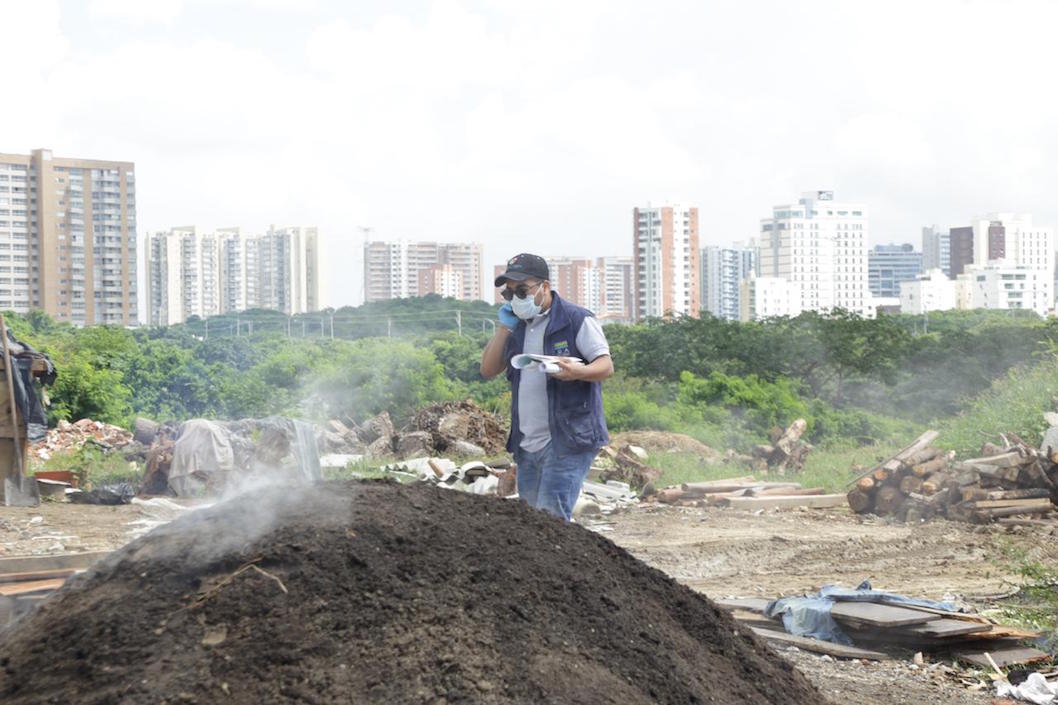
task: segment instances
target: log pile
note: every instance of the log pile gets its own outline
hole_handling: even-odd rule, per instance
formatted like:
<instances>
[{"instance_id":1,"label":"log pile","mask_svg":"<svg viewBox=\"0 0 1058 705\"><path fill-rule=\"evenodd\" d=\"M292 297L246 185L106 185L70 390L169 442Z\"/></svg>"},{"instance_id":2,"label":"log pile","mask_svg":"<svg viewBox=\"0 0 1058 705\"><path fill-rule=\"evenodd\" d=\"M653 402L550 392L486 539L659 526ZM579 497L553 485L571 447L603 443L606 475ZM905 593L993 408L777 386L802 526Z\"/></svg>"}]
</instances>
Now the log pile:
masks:
<instances>
[{"instance_id":1,"label":"log pile","mask_svg":"<svg viewBox=\"0 0 1058 705\"><path fill-rule=\"evenodd\" d=\"M684 483L680 486L666 487L644 497L644 501L681 506L708 506L729 507L753 510L791 507L824 508L844 505L844 496L840 494L827 494L822 487L805 488L796 482L757 481L751 475L720 480Z\"/></svg>"},{"instance_id":2,"label":"log pile","mask_svg":"<svg viewBox=\"0 0 1058 705\"><path fill-rule=\"evenodd\" d=\"M1046 437L1043 449L1035 449L1013 434L1004 435L1005 445L986 444L980 457L956 462L954 452L945 452L932 445L939 433L929 430L901 452L856 478L846 496L850 508L857 513L871 513L913 523L939 517L975 523L1023 523L1026 517L1043 517L1054 511L1058 493L1058 430L1054 429L1053 442L1049 446Z\"/></svg>"},{"instance_id":3,"label":"log pile","mask_svg":"<svg viewBox=\"0 0 1058 705\"><path fill-rule=\"evenodd\" d=\"M771 443L758 445L753 448L753 458L763 465L762 469L772 470L783 476L787 470L794 471L800 471L803 467L806 458L814 446L800 439L807 429L807 422L803 419L797 419L789 427L784 430L779 427L773 428L771 434Z\"/></svg>"}]
</instances>

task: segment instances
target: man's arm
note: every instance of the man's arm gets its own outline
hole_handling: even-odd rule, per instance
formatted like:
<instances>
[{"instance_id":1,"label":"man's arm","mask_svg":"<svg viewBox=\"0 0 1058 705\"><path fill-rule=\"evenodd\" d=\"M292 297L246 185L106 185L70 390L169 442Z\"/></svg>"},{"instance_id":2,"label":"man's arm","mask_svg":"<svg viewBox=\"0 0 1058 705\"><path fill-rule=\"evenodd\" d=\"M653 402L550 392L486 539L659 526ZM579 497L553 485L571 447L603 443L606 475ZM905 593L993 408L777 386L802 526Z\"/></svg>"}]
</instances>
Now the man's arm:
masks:
<instances>
[{"instance_id":1,"label":"man's arm","mask_svg":"<svg viewBox=\"0 0 1058 705\"><path fill-rule=\"evenodd\" d=\"M495 332L483 351L480 366L481 375L486 379L492 379L506 370L506 361L503 356L506 344L511 332L506 326L498 325Z\"/></svg>"},{"instance_id":2,"label":"man's arm","mask_svg":"<svg viewBox=\"0 0 1058 705\"><path fill-rule=\"evenodd\" d=\"M560 359L556 362L562 370L550 376L563 381L579 380L590 382L600 382L614 375L614 369L611 356L604 353L588 364L580 364Z\"/></svg>"}]
</instances>

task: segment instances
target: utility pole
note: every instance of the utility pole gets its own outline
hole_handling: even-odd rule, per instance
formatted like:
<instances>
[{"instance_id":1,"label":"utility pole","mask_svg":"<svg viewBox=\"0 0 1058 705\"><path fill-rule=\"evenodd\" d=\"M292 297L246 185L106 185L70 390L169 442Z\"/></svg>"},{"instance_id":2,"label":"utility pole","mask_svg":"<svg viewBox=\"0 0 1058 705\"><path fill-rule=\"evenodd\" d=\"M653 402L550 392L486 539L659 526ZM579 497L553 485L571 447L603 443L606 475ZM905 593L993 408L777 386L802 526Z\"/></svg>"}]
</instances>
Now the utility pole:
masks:
<instances>
[{"instance_id":1,"label":"utility pole","mask_svg":"<svg viewBox=\"0 0 1058 705\"><path fill-rule=\"evenodd\" d=\"M392 320L391 318L387 318L387 337L392 337Z\"/></svg>"},{"instance_id":2,"label":"utility pole","mask_svg":"<svg viewBox=\"0 0 1058 705\"><path fill-rule=\"evenodd\" d=\"M333 341L334 337L334 316L333 311L330 315L330 337Z\"/></svg>"},{"instance_id":3,"label":"utility pole","mask_svg":"<svg viewBox=\"0 0 1058 705\"><path fill-rule=\"evenodd\" d=\"M208 316L205 320L205 331L204 336L205 340L208 340L209 336L209 321Z\"/></svg>"},{"instance_id":4,"label":"utility pole","mask_svg":"<svg viewBox=\"0 0 1058 705\"><path fill-rule=\"evenodd\" d=\"M286 331L288 339L291 338L291 317L289 314L286 320Z\"/></svg>"},{"instance_id":5,"label":"utility pole","mask_svg":"<svg viewBox=\"0 0 1058 705\"><path fill-rule=\"evenodd\" d=\"M303 340L306 336L306 323L304 318L302 318L301 322L302 334L302 335Z\"/></svg>"},{"instance_id":6,"label":"utility pole","mask_svg":"<svg viewBox=\"0 0 1058 705\"><path fill-rule=\"evenodd\" d=\"M240 318L238 314L236 316L236 337L240 337L239 336L241 332L241 327Z\"/></svg>"},{"instance_id":7,"label":"utility pole","mask_svg":"<svg viewBox=\"0 0 1058 705\"><path fill-rule=\"evenodd\" d=\"M461 315L461 311L457 311L456 314L457 327L459 336L462 336L462 328Z\"/></svg>"}]
</instances>

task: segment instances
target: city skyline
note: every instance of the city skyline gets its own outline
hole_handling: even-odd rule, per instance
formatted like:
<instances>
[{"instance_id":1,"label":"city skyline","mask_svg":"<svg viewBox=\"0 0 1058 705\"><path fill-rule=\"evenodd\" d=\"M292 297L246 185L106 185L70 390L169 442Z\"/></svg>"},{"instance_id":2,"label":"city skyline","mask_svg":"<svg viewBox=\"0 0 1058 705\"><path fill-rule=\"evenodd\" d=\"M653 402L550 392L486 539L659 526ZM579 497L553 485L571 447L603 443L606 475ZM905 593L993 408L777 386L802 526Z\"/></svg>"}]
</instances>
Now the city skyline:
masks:
<instances>
[{"instance_id":1,"label":"city skyline","mask_svg":"<svg viewBox=\"0 0 1058 705\"><path fill-rule=\"evenodd\" d=\"M20 106L1 117L6 153L48 148L59 154L131 160L137 165L140 234L192 219L206 228L234 223L262 231L271 222L314 223L335 242L329 261L336 305L356 303L361 279L361 226L374 228L376 238L482 242L487 263L527 249L587 258L615 251L609 244L626 231L628 205L651 200L696 203L710 214L699 244L720 246L754 236L758 214L807 187L830 189L871 206L873 236L867 245L912 240L925 223L956 224L968 213L1002 210L1033 213L1040 223L1058 223L1055 123L1058 97L1040 90L1049 64L1049 29L1058 18L1054 3L961 2L858 4L816 0L794 6L777 1L738 6L661 3L648 12L628 2L502 4L453 0L398 8L388 4L274 0L169 0L157 3L41 0L0 5L10 55L28 58L4 85ZM970 96L1031 95L1035 100L1015 119L964 109ZM990 52L950 52L937 36L990 36ZM630 44L669 46L665 52L628 52ZM121 90L104 90L99 77L118 77ZM818 86L790 78L818 76ZM892 52L894 42L917 51Z\"/></svg>"}]
</instances>

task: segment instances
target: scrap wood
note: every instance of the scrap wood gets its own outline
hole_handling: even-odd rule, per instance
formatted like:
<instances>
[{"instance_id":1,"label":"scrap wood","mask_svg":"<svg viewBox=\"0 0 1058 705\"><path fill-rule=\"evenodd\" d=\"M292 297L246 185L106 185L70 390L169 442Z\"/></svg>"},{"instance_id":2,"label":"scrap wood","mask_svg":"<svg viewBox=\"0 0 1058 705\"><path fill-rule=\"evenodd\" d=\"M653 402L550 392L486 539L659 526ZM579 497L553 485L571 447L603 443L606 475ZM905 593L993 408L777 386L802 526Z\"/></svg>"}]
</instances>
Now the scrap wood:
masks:
<instances>
[{"instance_id":1,"label":"scrap wood","mask_svg":"<svg viewBox=\"0 0 1058 705\"><path fill-rule=\"evenodd\" d=\"M934 616L911 607L897 606L872 602L850 601L838 601L830 608L830 615L839 622L853 622L875 627L899 627L925 623L935 620Z\"/></svg>"},{"instance_id":2,"label":"scrap wood","mask_svg":"<svg viewBox=\"0 0 1058 705\"><path fill-rule=\"evenodd\" d=\"M55 579L60 578L65 579L81 571L77 569L66 568L64 569L44 570L4 573L0 574L0 584L13 583L20 583L29 581Z\"/></svg>"},{"instance_id":3,"label":"scrap wood","mask_svg":"<svg viewBox=\"0 0 1058 705\"><path fill-rule=\"evenodd\" d=\"M902 464L903 460L910 457L915 453L926 448L940 435L937 431L929 430L918 437L913 443L902 450L893 457L874 466L846 483L846 487L849 487L860 479L871 475L878 469L885 467L887 463L894 460Z\"/></svg>"},{"instance_id":4,"label":"scrap wood","mask_svg":"<svg viewBox=\"0 0 1058 705\"><path fill-rule=\"evenodd\" d=\"M66 578L54 578L52 579L0 584L0 596L13 596L46 591L52 591L62 586L65 582Z\"/></svg>"},{"instance_id":5,"label":"scrap wood","mask_svg":"<svg viewBox=\"0 0 1058 705\"><path fill-rule=\"evenodd\" d=\"M846 496L842 494L827 494L829 495L800 496L735 497L725 498L727 505L731 507L751 510L760 509L802 507L813 508L830 508L842 506L846 503Z\"/></svg>"},{"instance_id":6,"label":"scrap wood","mask_svg":"<svg viewBox=\"0 0 1058 705\"><path fill-rule=\"evenodd\" d=\"M751 627L751 631L756 635L770 642L792 646L796 646L802 650L820 653L840 658L872 660L876 661L889 660L890 656L880 652L803 637L783 632L755 627Z\"/></svg>"},{"instance_id":7,"label":"scrap wood","mask_svg":"<svg viewBox=\"0 0 1058 705\"><path fill-rule=\"evenodd\" d=\"M993 665L1000 667L1035 663L1049 660L1050 656L1046 653L1035 648L1014 646L1008 648L986 651L958 651L953 654L958 659L981 667L988 668Z\"/></svg>"}]
</instances>

